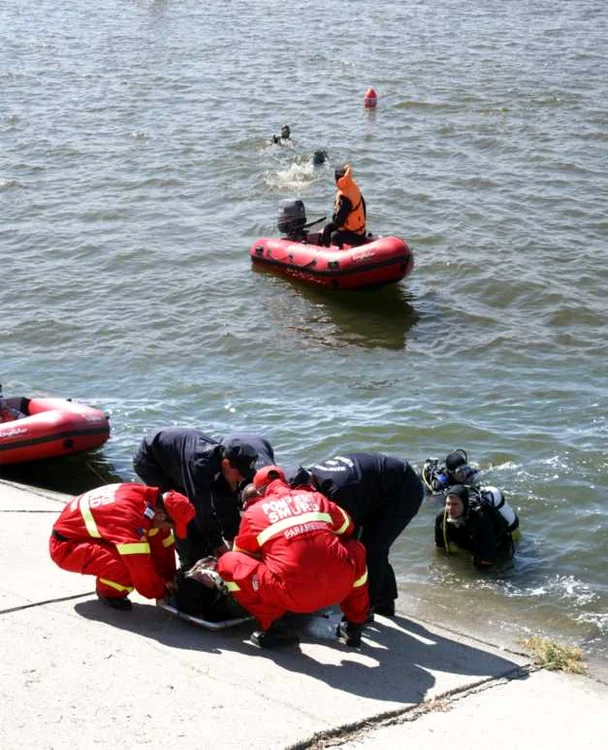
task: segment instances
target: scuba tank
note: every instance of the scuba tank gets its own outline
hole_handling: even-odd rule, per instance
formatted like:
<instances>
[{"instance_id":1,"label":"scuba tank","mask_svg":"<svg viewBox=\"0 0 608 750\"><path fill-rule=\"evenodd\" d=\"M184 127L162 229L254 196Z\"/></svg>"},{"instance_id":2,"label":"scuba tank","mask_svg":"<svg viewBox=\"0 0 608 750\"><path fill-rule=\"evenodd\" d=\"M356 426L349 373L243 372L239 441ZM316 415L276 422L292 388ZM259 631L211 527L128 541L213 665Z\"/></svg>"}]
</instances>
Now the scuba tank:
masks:
<instances>
[{"instance_id":1,"label":"scuba tank","mask_svg":"<svg viewBox=\"0 0 608 750\"><path fill-rule=\"evenodd\" d=\"M509 532L514 532L519 526L519 519L516 513L506 500L503 491L493 486L484 486L474 491L477 496L478 502L483 502L494 507L501 515Z\"/></svg>"}]
</instances>

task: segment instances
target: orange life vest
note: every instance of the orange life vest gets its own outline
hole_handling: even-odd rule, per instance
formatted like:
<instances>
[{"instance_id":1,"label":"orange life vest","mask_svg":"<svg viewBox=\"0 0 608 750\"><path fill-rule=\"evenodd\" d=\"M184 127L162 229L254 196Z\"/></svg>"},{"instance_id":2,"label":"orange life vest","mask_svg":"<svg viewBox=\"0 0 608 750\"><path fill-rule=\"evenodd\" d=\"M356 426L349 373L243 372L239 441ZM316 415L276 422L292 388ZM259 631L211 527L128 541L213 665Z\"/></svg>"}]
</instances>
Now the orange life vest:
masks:
<instances>
[{"instance_id":1,"label":"orange life vest","mask_svg":"<svg viewBox=\"0 0 608 750\"><path fill-rule=\"evenodd\" d=\"M345 196L351 202L352 208L344 223L339 229L347 230L359 234L365 234L366 226L366 220L361 191L352 176L351 166L347 166L344 176L337 181L338 190L336 194L334 206L334 212L337 213L339 208L340 197Z\"/></svg>"}]
</instances>

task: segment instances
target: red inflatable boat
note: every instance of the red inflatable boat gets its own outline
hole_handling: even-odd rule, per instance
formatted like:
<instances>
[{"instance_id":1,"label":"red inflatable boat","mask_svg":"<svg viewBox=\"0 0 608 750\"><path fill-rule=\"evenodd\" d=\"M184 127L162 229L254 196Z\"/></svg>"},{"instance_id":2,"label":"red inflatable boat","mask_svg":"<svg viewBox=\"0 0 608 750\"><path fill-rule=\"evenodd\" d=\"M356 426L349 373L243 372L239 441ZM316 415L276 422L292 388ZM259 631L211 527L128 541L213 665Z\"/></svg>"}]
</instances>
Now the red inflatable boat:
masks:
<instances>
[{"instance_id":1,"label":"red inflatable boat","mask_svg":"<svg viewBox=\"0 0 608 750\"><path fill-rule=\"evenodd\" d=\"M371 237L367 243L356 247L345 246L341 248L334 246L325 247L318 244L319 234L309 234L306 242L294 241L289 239L263 238L254 242L250 249L250 255L254 264L265 267L279 273L319 286L336 289L353 290L379 287L402 280L411 273L414 263L412 251L403 240L395 236Z\"/></svg>"},{"instance_id":2,"label":"red inflatable boat","mask_svg":"<svg viewBox=\"0 0 608 750\"><path fill-rule=\"evenodd\" d=\"M99 447L107 441L110 433L109 419L102 411L74 401L58 398L37 398L16 397L12 398L0 398L0 466L66 455Z\"/></svg>"}]
</instances>

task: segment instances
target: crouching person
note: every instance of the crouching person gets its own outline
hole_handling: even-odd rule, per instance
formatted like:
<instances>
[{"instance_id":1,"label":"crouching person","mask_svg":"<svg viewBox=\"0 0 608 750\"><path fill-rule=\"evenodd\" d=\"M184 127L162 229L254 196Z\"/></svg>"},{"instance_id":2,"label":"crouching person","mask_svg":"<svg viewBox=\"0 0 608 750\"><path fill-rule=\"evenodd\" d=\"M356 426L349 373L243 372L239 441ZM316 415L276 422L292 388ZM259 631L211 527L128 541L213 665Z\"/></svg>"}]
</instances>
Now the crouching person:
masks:
<instances>
[{"instance_id":1,"label":"crouching person","mask_svg":"<svg viewBox=\"0 0 608 750\"><path fill-rule=\"evenodd\" d=\"M273 624L287 612L309 613L337 603L345 614L336 634L350 646L360 646L362 629L368 615L369 603L365 549L361 543L350 538L355 526L347 513L318 492L307 489L292 489L287 482L283 470L276 466L267 466L256 472L253 482L255 494L249 493L233 549L219 558L217 570L236 600L256 618L261 629L253 634L252 641L261 648L271 646L281 639L281 631Z\"/></svg>"},{"instance_id":2,"label":"crouching person","mask_svg":"<svg viewBox=\"0 0 608 750\"><path fill-rule=\"evenodd\" d=\"M129 610L133 607L127 596L134 589L147 599L162 599L171 592L176 571L174 530L179 538L186 537L186 527L196 514L194 508L186 497L174 491L161 493L159 489L138 484L123 483L107 485L89 491L77 497L66 506L53 526L49 547L51 559L61 568L67 571L96 576L96 594L102 602L115 609Z\"/></svg>"}]
</instances>

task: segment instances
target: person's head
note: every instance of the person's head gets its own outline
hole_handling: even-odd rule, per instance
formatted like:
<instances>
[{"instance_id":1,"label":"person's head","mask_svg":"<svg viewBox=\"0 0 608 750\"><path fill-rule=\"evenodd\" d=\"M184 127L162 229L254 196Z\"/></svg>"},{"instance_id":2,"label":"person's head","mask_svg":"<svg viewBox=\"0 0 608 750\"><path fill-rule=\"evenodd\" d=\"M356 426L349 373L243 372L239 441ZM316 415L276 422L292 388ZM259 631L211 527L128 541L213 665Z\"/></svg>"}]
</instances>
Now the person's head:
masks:
<instances>
[{"instance_id":1,"label":"person's head","mask_svg":"<svg viewBox=\"0 0 608 750\"><path fill-rule=\"evenodd\" d=\"M315 487L314 481L314 477L311 471L302 466L299 466L294 473L289 476L289 483L292 487L311 486Z\"/></svg>"},{"instance_id":2,"label":"person's head","mask_svg":"<svg viewBox=\"0 0 608 750\"><path fill-rule=\"evenodd\" d=\"M338 183L345 175L349 167L350 166L346 164L342 166L340 166L335 168L334 173L335 182Z\"/></svg>"},{"instance_id":3,"label":"person's head","mask_svg":"<svg viewBox=\"0 0 608 750\"><path fill-rule=\"evenodd\" d=\"M243 510L245 510L251 505L258 499L259 499L260 495L254 484L250 483L245 486L241 493L241 502Z\"/></svg>"},{"instance_id":4,"label":"person's head","mask_svg":"<svg viewBox=\"0 0 608 750\"><path fill-rule=\"evenodd\" d=\"M259 496L263 496L271 483L278 480L286 484L286 475L282 468L275 465L270 465L259 469L254 476L253 480L253 484Z\"/></svg>"},{"instance_id":5,"label":"person's head","mask_svg":"<svg viewBox=\"0 0 608 750\"><path fill-rule=\"evenodd\" d=\"M230 439L223 443L221 465L222 474L233 489L244 480L250 480L253 474L255 463L258 457L257 451L249 444L239 439Z\"/></svg>"},{"instance_id":6,"label":"person's head","mask_svg":"<svg viewBox=\"0 0 608 750\"><path fill-rule=\"evenodd\" d=\"M284 124L281 128L281 138L284 139L289 139L290 137L290 127L288 124Z\"/></svg>"},{"instance_id":7,"label":"person's head","mask_svg":"<svg viewBox=\"0 0 608 750\"><path fill-rule=\"evenodd\" d=\"M317 149L319 150L314 151L312 159L313 165L318 166L322 165L328 157L328 155L326 151L322 149Z\"/></svg>"},{"instance_id":8,"label":"person's head","mask_svg":"<svg viewBox=\"0 0 608 750\"><path fill-rule=\"evenodd\" d=\"M468 461L468 457L466 451L463 449L456 449L447 455L445 462L446 469L451 473L454 473L457 468L461 466L466 465Z\"/></svg>"},{"instance_id":9,"label":"person's head","mask_svg":"<svg viewBox=\"0 0 608 750\"><path fill-rule=\"evenodd\" d=\"M454 485L448 489L446 493L445 504L446 513L449 520L456 520L464 518L467 515L469 506L469 491L467 487L462 485Z\"/></svg>"},{"instance_id":10,"label":"person's head","mask_svg":"<svg viewBox=\"0 0 608 750\"><path fill-rule=\"evenodd\" d=\"M476 467L468 463L468 457L466 451L462 449L458 449L447 455L445 464L450 480L454 484L470 484L474 482L479 472Z\"/></svg>"},{"instance_id":11,"label":"person's head","mask_svg":"<svg viewBox=\"0 0 608 750\"><path fill-rule=\"evenodd\" d=\"M195 509L186 496L173 490L170 490L162 495L157 502L152 520L152 527L161 529L166 528L172 528L176 536L182 539L186 537L188 524L195 516Z\"/></svg>"}]
</instances>

